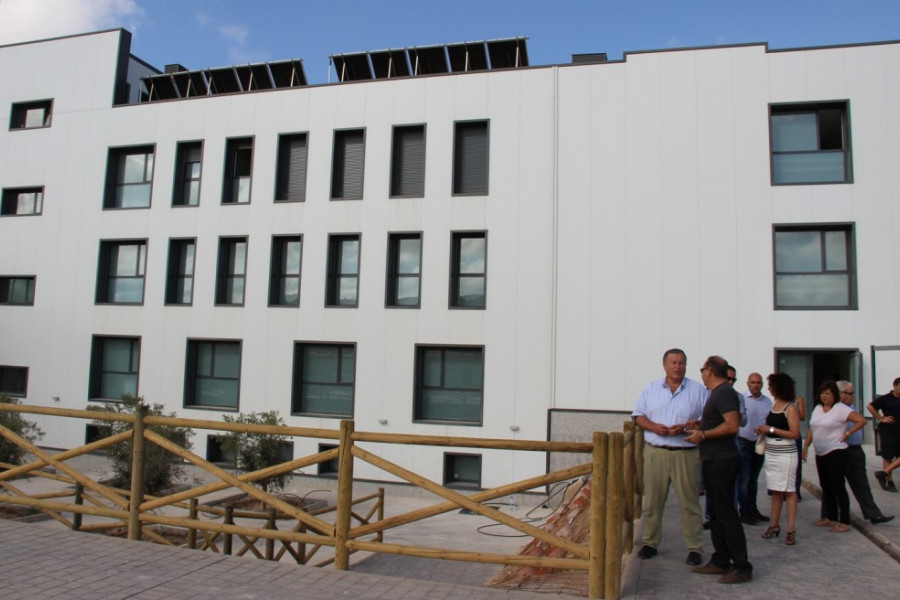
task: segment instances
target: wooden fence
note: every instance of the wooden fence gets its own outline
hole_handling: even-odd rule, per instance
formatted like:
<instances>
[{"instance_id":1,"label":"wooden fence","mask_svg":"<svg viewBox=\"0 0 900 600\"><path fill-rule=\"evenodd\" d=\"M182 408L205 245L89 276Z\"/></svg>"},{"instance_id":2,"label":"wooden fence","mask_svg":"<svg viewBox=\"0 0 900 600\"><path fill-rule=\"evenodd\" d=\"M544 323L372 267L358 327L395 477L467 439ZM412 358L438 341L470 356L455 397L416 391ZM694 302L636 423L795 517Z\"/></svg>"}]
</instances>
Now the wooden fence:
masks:
<instances>
[{"instance_id":1,"label":"wooden fence","mask_svg":"<svg viewBox=\"0 0 900 600\"><path fill-rule=\"evenodd\" d=\"M95 421L124 421L132 427L124 432L72 449L51 454L0 425L0 434L36 457L22 466L0 464L0 501L34 507L72 529L94 530L125 526L129 539L149 538L160 543L172 543L147 524L187 530L187 546L217 552L234 552L234 539L244 543L237 552L277 561L287 552L299 563L306 564L320 547L333 547L333 557L317 565L333 563L337 569L349 570L351 552L364 551L472 562L588 571L588 598L619 599L621 592L622 555L633 551L634 523L640 516L641 495L642 431L626 421L623 432L594 432L592 443L509 440L356 432L353 421L341 421L339 430L243 424L146 415L145 407L139 407L134 415L0 403L0 410ZM372 452L371 443L521 451L578 453L590 456L583 464L468 494L434 482ZM272 434L293 437L335 440L338 447L237 476L157 434L154 425L218 431ZM384 531L463 508L533 537L557 551L551 556L524 556L385 543ZM584 476L591 477L590 540L587 548L489 506L489 501ZM307 511L253 485L256 481L338 458L337 501L333 508ZM431 506L384 518L384 491L353 499L354 461L361 460L444 500ZM158 497L146 495L142 487L146 443L153 443L213 476L216 482ZM66 463L70 459L128 441L133 444L131 490L118 489L94 480ZM262 514L200 504L198 498L233 487L260 501L268 509ZM65 491L28 496L13 481L28 475L54 479L68 485ZM296 522L290 530L277 529L275 510ZM82 515L105 517L114 521L83 526ZM249 518L264 519L265 526L249 526L240 521ZM220 524L200 515L216 515L224 519ZM259 540L266 542L264 552L256 547Z\"/></svg>"}]
</instances>

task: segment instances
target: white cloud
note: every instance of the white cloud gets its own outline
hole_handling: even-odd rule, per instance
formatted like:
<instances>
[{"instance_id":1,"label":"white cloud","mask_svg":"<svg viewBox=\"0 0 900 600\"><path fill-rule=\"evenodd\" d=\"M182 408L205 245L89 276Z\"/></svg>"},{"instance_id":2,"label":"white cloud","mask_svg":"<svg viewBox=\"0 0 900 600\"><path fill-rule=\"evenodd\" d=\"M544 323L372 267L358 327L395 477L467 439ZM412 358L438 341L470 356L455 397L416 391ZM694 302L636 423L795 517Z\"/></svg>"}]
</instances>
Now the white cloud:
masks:
<instances>
[{"instance_id":1,"label":"white cloud","mask_svg":"<svg viewBox=\"0 0 900 600\"><path fill-rule=\"evenodd\" d=\"M218 27L218 31L223 37L232 42L243 45L245 43L249 33L247 27L240 25L234 25L226 24Z\"/></svg>"},{"instance_id":2,"label":"white cloud","mask_svg":"<svg viewBox=\"0 0 900 600\"><path fill-rule=\"evenodd\" d=\"M136 0L0 0L0 44L4 44L48 38L120 27L124 27L134 32L144 16L144 11Z\"/></svg>"}]
</instances>

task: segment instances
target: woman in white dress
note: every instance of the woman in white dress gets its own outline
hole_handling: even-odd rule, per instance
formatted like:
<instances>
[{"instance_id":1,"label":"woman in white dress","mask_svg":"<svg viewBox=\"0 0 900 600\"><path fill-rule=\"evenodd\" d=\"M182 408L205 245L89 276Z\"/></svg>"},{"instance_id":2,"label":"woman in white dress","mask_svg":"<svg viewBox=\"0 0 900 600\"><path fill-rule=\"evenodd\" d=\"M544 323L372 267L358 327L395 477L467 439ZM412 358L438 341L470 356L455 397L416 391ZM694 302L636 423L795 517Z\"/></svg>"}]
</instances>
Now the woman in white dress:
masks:
<instances>
[{"instance_id":1,"label":"woman in white dress","mask_svg":"<svg viewBox=\"0 0 900 600\"><path fill-rule=\"evenodd\" d=\"M849 497L844 483L849 464L850 456L846 439L865 425L865 419L850 407L839 401L839 391L834 381L828 380L820 385L816 396L802 455L802 459L806 460L808 448L813 444L816 456L816 465L822 490L822 503L825 517L814 523L819 526L830 526L832 532L845 532L850 530L850 508ZM852 427L847 428L845 423L853 423Z\"/></svg>"},{"instance_id":2,"label":"woman in white dress","mask_svg":"<svg viewBox=\"0 0 900 600\"><path fill-rule=\"evenodd\" d=\"M786 545L796 545L795 525L798 505L796 483L799 460L796 441L800 436L800 419L797 408L794 402L796 397L794 380L786 373L775 373L768 376L768 389L773 399L772 407L764 423L756 428L756 434L766 435L765 454L765 469L767 486L771 493L771 514L769 528L761 535L765 539L777 537L781 532L780 521L782 507L786 505L787 519Z\"/></svg>"}]
</instances>

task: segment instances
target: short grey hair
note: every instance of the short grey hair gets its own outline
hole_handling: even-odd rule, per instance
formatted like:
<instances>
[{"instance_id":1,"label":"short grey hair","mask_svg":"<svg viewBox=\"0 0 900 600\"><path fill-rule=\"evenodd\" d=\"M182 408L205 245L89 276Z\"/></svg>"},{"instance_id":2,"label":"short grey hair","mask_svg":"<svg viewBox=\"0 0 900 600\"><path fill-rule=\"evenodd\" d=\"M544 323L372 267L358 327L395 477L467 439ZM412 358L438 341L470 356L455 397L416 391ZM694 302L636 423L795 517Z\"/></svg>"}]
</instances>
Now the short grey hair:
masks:
<instances>
[{"instance_id":1,"label":"short grey hair","mask_svg":"<svg viewBox=\"0 0 900 600\"><path fill-rule=\"evenodd\" d=\"M850 381L844 380L837 380L836 384L840 392L845 392L852 384Z\"/></svg>"}]
</instances>

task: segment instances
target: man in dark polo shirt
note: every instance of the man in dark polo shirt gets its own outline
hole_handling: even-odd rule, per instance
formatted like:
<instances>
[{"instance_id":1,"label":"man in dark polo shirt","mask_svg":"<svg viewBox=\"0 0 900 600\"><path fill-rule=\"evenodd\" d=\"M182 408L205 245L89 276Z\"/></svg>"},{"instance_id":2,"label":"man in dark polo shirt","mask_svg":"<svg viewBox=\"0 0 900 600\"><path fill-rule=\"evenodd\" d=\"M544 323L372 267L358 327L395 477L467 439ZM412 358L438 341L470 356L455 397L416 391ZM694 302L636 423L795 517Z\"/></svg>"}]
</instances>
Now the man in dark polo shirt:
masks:
<instances>
[{"instance_id":1,"label":"man in dark polo shirt","mask_svg":"<svg viewBox=\"0 0 900 600\"><path fill-rule=\"evenodd\" d=\"M711 392L704 406L698 428L691 431L685 440L699 445L701 468L706 485L711 536L714 552L708 564L692 568L695 573L720 575L718 583L732 584L750 581L752 574L752 566L748 560L746 541L739 514L734 504L735 483L740 469L740 458L735 441L740 425L740 401L737 393L727 382L727 361L720 356L710 356L701 370L703 383Z\"/></svg>"},{"instance_id":2,"label":"man in dark polo shirt","mask_svg":"<svg viewBox=\"0 0 900 600\"><path fill-rule=\"evenodd\" d=\"M881 453L885 471L876 471L875 475L883 490L891 492L897 492L897 488L893 480L892 474L887 470L893 460L900 458L900 376L893 381L893 391L877 398L866 407L878 423L879 432L881 436Z\"/></svg>"}]
</instances>

